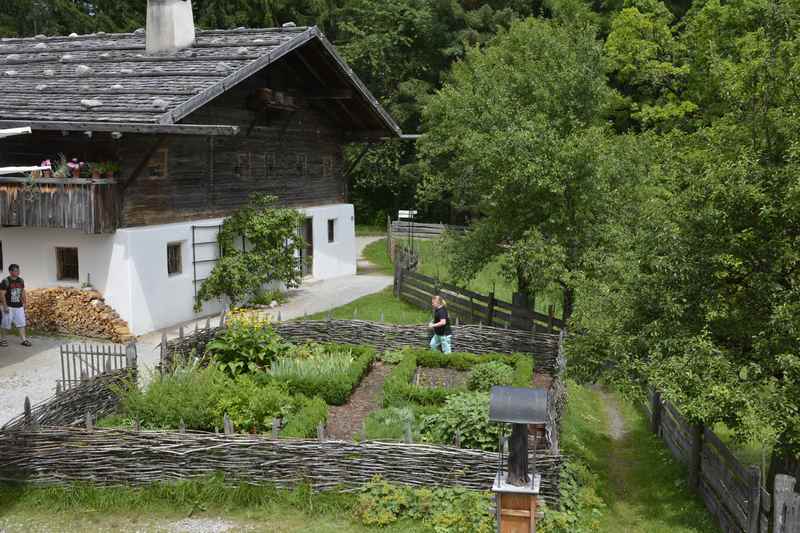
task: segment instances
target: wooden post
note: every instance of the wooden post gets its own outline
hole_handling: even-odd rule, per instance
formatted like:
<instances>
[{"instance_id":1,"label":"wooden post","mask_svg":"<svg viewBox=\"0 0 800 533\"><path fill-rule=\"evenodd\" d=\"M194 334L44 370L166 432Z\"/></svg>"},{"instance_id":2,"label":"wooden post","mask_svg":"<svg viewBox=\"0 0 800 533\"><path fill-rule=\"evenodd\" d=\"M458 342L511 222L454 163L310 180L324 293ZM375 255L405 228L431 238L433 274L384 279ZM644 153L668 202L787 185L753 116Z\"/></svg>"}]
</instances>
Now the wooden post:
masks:
<instances>
[{"instance_id":1,"label":"wooden post","mask_svg":"<svg viewBox=\"0 0 800 533\"><path fill-rule=\"evenodd\" d=\"M87 410L85 414L85 425L87 430L92 430L94 426L93 421L93 417L91 413Z\"/></svg>"},{"instance_id":2,"label":"wooden post","mask_svg":"<svg viewBox=\"0 0 800 533\"><path fill-rule=\"evenodd\" d=\"M224 327L225 323L225 312L224 310L220 313L219 320L219 326L220 328Z\"/></svg>"},{"instance_id":3,"label":"wooden post","mask_svg":"<svg viewBox=\"0 0 800 533\"><path fill-rule=\"evenodd\" d=\"M225 435L233 435L234 433L234 426L227 413L224 414L223 423L224 431Z\"/></svg>"},{"instance_id":4,"label":"wooden post","mask_svg":"<svg viewBox=\"0 0 800 533\"><path fill-rule=\"evenodd\" d=\"M185 433L186 431L186 426L184 421L183 418L181 418L179 424L179 433Z\"/></svg>"},{"instance_id":5,"label":"wooden post","mask_svg":"<svg viewBox=\"0 0 800 533\"><path fill-rule=\"evenodd\" d=\"M134 419L133 422L133 431L138 433L139 432L141 431L141 423L139 419Z\"/></svg>"},{"instance_id":6,"label":"wooden post","mask_svg":"<svg viewBox=\"0 0 800 533\"><path fill-rule=\"evenodd\" d=\"M760 529L759 525L761 505L761 471L760 467L751 465L748 469L749 492L748 513L749 522L748 533L759 533Z\"/></svg>"},{"instance_id":7,"label":"wooden post","mask_svg":"<svg viewBox=\"0 0 800 533\"><path fill-rule=\"evenodd\" d=\"M487 307L487 325L492 327L494 319L495 297L495 292L490 292L488 296L489 299Z\"/></svg>"},{"instance_id":8,"label":"wooden post","mask_svg":"<svg viewBox=\"0 0 800 533\"><path fill-rule=\"evenodd\" d=\"M407 443L412 443L413 441L413 436L411 424L410 422L406 422L404 430L404 442Z\"/></svg>"},{"instance_id":9,"label":"wooden post","mask_svg":"<svg viewBox=\"0 0 800 533\"><path fill-rule=\"evenodd\" d=\"M391 261L395 260L392 256L392 241L391 220L391 216L387 214L387 254Z\"/></svg>"},{"instance_id":10,"label":"wooden post","mask_svg":"<svg viewBox=\"0 0 800 533\"><path fill-rule=\"evenodd\" d=\"M28 396L26 396L24 402L24 418L26 427L29 429L32 424L32 411L31 404L30 400Z\"/></svg>"},{"instance_id":11,"label":"wooden post","mask_svg":"<svg viewBox=\"0 0 800 533\"><path fill-rule=\"evenodd\" d=\"M319 442L325 442L325 429L324 425L320 423L320 424L317 425L317 434Z\"/></svg>"},{"instance_id":12,"label":"wooden post","mask_svg":"<svg viewBox=\"0 0 800 533\"><path fill-rule=\"evenodd\" d=\"M688 470L688 484L690 489L697 491L700 485L701 463L701 455L703 443L703 426L699 424L691 424L689 428L690 432L690 444Z\"/></svg>"},{"instance_id":13,"label":"wooden post","mask_svg":"<svg viewBox=\"0 0 800 533\"><path fill-rule=\"evenodd\" d=\"M211 327L211 321L210 317L207 317L204 329L207 331L210 331Z\"/></svg>"},{"instance_id":14,"label":"wooden post","mask_svg":"<svg viewBox=\"0 0 800 533\"><path fill-rule=\"evenodd\" d=\"M454 441L455 447L460 448L461 448L461 435L460 430L456 430L455 435Z\"/></svg>"},{"instance_id":15,"label":"wooden post","mask_svg":"<svg viewBox=\"0 0 800 533\"><path fill-rule=\"evenodd\" d=\"M278 439L279 435L280 424L278 418L273 418L272 423L271 435L273 439Z\"/></svg>"},{"instance_id":16,"label":"wooden post","mask_svg":"<svg viewBox=\"0 0 800 533\"><path fill-rule=\"evenodd\" d=\"M160 348L160 370L162 374L168 371L167 364L168 353L167 348L167 338L166 333L162 333Z\"/></svg>"},{"instance_id":17,"label":"wooden post","mask_svg":"<svg viewBox=\"0 0 800 533\"><path fill-rule=\"evenodd\" d=\"M555 305L551 303L548 307L548 328L549 332L552 332L554 323Z\"/></svg>"},{"instance_id":18,"label":"wooden post","mask_svg":"<svg viewBox=\"0 0 800 533\"><path fill-rule=\"evenodd\" d=\"M656 434L660 436L661 415L661 411L662 407L661 402L661 396L658 391L654 391L651 402L651 409L652 413L651 422L651 431Z\"/></svg>"},{"instance_id":19,"label":"wooden post","mask_svg":"<svg viewBox=\"0 0 800 533\"><path fill-rule=\"evenodd\" d=\"M772 506L773 521L772 519L773 533L793 533L793 524L788 520L790 512L790 507L795 496L794 491L796 481L793 477L781 474L775 475Z\"/></svg>"},{"instance_id":20,"label":"wooden post","mask_svg":"<svg viewBox=\"0 0 800 533\"><path fill-rule=\"evenodd\" d=\"M184 329L182 325L179 328L179 339L182 340L184 339Z\"/></svg>"}]
</instances>

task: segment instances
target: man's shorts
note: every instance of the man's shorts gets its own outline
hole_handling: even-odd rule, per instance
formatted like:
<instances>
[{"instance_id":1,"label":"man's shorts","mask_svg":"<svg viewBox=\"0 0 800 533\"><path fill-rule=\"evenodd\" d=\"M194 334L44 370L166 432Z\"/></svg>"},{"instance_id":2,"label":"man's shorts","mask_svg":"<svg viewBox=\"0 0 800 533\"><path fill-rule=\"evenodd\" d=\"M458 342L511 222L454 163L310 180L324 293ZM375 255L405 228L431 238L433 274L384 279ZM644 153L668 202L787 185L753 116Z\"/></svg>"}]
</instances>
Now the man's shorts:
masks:
<instances>
[{"instance_id":1,"label":"man's shorts","mask_svg":"<svg viewBox=\"0 0 800 533\"><path fill-rule=\"evenodd\" d=\"M26 317L24 308L18 308L10 307L8 312L3 314L0 326L4 329L9 330L14 326L18 328L22 328L26 327Z\"/></svg>"}]
</instances>

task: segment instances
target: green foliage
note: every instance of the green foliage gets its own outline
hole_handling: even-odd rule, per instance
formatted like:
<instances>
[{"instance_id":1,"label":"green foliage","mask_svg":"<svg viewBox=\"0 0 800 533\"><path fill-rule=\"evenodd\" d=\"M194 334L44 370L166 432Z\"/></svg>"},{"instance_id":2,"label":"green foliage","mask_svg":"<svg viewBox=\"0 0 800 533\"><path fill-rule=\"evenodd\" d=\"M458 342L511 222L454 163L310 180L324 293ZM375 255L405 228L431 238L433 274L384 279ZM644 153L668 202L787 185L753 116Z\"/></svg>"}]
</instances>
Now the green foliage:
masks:
<instances>
[{"instance_id":1,"label":"green foliage","mask_svg":"<svg viewBox=\"0 0 800 533\"><path fill-rule=\"evenodd\" d=\"M365 428L366 438L372 440L401 440L405 437L406 428L410 427L412 431L412 437L416 436L416 417L414 409L410 406L402 407L390 407L376 411L371 412L365 420Z\"/></svg>"},{"instance_id":2,"label":"green foliage","mask_svg":"<svg viewBox=\"0 0 800 533\"><path fill-rule=\"evenodd\" d=\"M248 204L226 218L218 235L218 240L222 256L207 279L203 281L197 296L196 307L199 311L203 302L226 295L233 307L260 293L265 285L276 282L282 283L289 288L299 286L301 273L296 260L306 243L297 234L297 229L302 223L304 216L295 210L277 207L277 197L263 195L254 195Z\"/></svg>"},{"instance_id":3,"label":"green foliage","mask_svg":"<svg viewBox=\"0 0 800 533\"><path fill-rule=\"evenodd\" d=\"M399 363L405 358L406 354L403 350L395 350L393 351L386 351L380 354L380 358L384 363L391 364L395 365Z\"/></svg>"},{"instance_id":4,"label":"green foliage","mask_svg":"<svg viewBox=\"0 0 800 533\"><path fill-rule=\"evenodd\" d=\"M222 420L227 413L236 430L248 433L253 432L266 432L271 430L273 419L277 417L285 418L296 411L303 400L290 394L287 387L277 383L259 383L252 377L248 375L237 375L219 396L213 408L214 420Z\"/></svg>"},{"instance_id":5,"label":"green foliage","mask_svg":"<svg viewBox=\"0 0 800 533\"><path fill-rule=\"evenodd\" d=\"M317 434L317 426L325 423L327 419L328 407L326 403L321 397L301 398L299 409L294 413L289 415L288 420L281 433L283 437L303 438L314 438Z\"/></svg>"},{"instance_id":6,"label":"green foliage","mask_svg":"<svg viewBox=\"0 0 800 533\"><path fill-rule=\"evenodd\" d=\"M380 292L365 296L345 305L331 310L331 314L334 319L341 319L350 320L355 316L362 320L378 321L382 319L385 323L395 324L418 325L422 327L430 321L430 311L422 309L394 297L391 285ZM312 320L326 320L329 312L325 311L307 317Z\"/></svg>"},{"instance_id":7,"label":"green foliage","mask_svg":"<svg viewBox=\"0 0 800 533\"><path fill-rule=\"evenodd\" d=\"M492 362L502 364L509 367L514 366L508 383L520 387L529 387L533 376L533 361L531 355L477 354L454 352L449 354L423 349L406 348L398 352L404 356L383 382L383 403L384 407L401 406L410 403L426 406L442 405L449 397L462 391L456 388L436 387L423 387L411 384L417 366L432 368L451 368L464 371L469 370L478 365Z\"/></svg>"},{"instance_id":8,"label":"green foliage","mask_svg":"<svg viewBox=\"0 0 800 533\"><path fill-rule=\"evenodd\" d=\"M503 426L489 421L489 394L477 392L465 392L452 395L447 398L443 407L437 413L424 417L422 425L422 430L431 441L448 444L455 442L456 432L460 433L461 443L463 447L490 451L497 450L499 438L503 431Z\"/></svg>"},{"instance_id":9,"label":"green foliage","mask_svg":"<svg viewBox=\"0 0 800 533\"><path fill-rule=\"evenodd\" d=\"M437 533L492 533L495 529L494 518L490 511L491 499L489 493L479 493L460 488L450 489L421 489L392 485L377 477L361 489L354 512L356 517L365 525L383 527L394 523L404 517L423 521Z\"/></svg>"},{"instance_id":10,"label":"green foliage","mask_svg":"<svg viewBox=\"0 0 800 533\"><path fill-rule=\"evenodd\" d=\"M468 378L467 387L473 391L488 392L493 386L502 385L506 386L512 384L514 371L512 367L506 364L495 361L479 364L472 368Z\"/></svg>"},{"instance_id":11,"label":"green foliage","mask_svg":"<svg viewBox=\"0 0 800 533\"><path fill-rule=\"evenodd\" d=\"M375 350L369 347L357 346L325 345L320 347L321 351L303 356L301 348L289 355L277 358L271 363L270 372L272 379L288 384L291 390L311 396L319 395L330 405L342 405L346 403L352 391L369 369L375 357Z\"/></svg>"},{"instance_id":12,"label":"green foliage","mask_svg":"<svg viewBox=\"0 0 800 533\"><path fill-rule=\"evenodd\" d=\"M228 320L227 325L220 335L215 338L206 345L206 354L213 362L232 376L244 373L252 373L266 370L274 359L286 355L292 350L293 346L282 338L265 320L244 314L231 316Z\"/></svg>"},{"instance_id":13,"label":"green foliage","mask_svg":"<svg viewBox=\"0 0 800 533\"><path fill-rule=\"evenodd\" d=\"M292 418L305 409L309 414L299 415L301 419L319 415L313 410L318 404L301 395L290 393L286 385L248 375L241 375L231 378L217 366L213 365L206 368L179 368L172 374L155 376L144 391L131 387L118 391L121 398L121 414L110 418L102 424L108 427L123 425L128 426L132 420L139 420L143 427L155 429L178 429L182 420L187 429L210 431L222 428L224 415L228 414L236 430L247 433L271 431L273 418Z\"/></svg>"}]
</instances>

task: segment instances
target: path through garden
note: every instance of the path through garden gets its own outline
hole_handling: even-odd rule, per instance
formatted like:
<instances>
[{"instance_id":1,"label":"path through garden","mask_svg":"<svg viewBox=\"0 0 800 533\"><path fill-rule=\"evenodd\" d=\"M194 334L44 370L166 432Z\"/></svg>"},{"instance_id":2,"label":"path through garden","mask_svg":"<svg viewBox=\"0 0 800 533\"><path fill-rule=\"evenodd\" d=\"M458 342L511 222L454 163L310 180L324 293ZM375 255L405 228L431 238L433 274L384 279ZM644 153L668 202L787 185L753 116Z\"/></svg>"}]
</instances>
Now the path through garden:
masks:
<instances>
[{"instance_id":1,"label":"path through garden","mask_svg":"<svg viewBox=\"0 0 800 533\"><path fill-rule=\"evenodd\" d=\"M352 440L362 430L364 422L368 415L381 407L382 397L382 386L392 367L377 360L372 366L367 376L362 380L345 405L339 406L330 406L328 413L328 419L326 427L327 436L332 439L341 440Z\"/></svg>"}]
</instances>

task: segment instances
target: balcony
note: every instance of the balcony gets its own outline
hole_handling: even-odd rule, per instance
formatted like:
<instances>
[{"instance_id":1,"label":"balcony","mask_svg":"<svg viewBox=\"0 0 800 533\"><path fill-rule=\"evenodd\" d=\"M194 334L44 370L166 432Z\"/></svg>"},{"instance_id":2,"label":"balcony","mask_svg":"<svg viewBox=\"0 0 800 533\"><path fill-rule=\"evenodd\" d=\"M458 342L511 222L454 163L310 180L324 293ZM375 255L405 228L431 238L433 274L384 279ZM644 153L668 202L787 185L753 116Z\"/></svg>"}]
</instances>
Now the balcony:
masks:
<instances>
[{"instance_id":1,"label":"balcony","mask_svg":"<svg viewBox=\"0 0 800 533\"><path fill-rule=\"evenodd\" d=\"M0 176L0 226L11 226L79 230L89 234L104 234L113 233L117 228L119 217L119 203L115 179L48 178L6 177Z\"/></svg>"}]
</instances>

